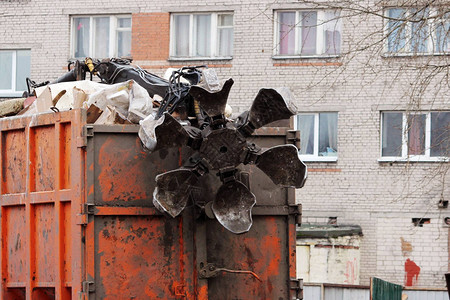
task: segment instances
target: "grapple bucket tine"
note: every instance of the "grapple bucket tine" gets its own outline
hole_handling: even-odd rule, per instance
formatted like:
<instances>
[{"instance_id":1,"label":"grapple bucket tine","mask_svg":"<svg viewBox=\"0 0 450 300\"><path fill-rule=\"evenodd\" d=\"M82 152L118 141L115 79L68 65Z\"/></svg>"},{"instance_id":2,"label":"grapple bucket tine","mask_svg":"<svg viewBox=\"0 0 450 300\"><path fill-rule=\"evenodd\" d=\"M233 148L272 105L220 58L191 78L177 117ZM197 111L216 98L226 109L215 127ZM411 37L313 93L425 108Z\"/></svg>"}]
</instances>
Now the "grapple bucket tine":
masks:
<instances>
[{"instance_id":1,"label":"grapple bucket tine","mask_svg":"<svg viewBox=\"0 0 450 300\"><path fill-rule=\"evenodd\" d=\"M229 181L221 186L218 191L215 199L212 205L212 210L217 220L228 230L236 234L244 233L249 231L252 225L252 217L251 212L252 208L256 203L256 198L244 184L238 181Z\"/></svg>"},{"instance_id":2,"label":"grapple bucket tine","mask_svg":"<svg viewBox=\"0 0 450 300\"><path fill-rule=\"evenodd\" d=\"M153 152L164 148L168 148L185 146L188 143L189 135L180 123L172 117L169 113L166 113L157 120L151 120L143 122L139 132L140 137L147 149Z\"/></svg>"},{"instance_id":3,"label":"grapple bucket tine","mask_svg":"<svg viewBox=\"0 0 450 300\"><path fill-rule=\"evenodd\" d=\"M156 187L153 194L153 203L158 210L165 212L174 217L180 214L187 204L190 194L190 190L196 180L196 178L192 171L185 169L177 169L175 170L160 174L156 178Z\"/></svg>"},{"instance_id":4,"label":"grapple bucket tine","mask_svg":"<svg viewBox=\"0 0 450 300\"><path fill-rule=\"evenodd\" d=\"M300 159L298 155L298 149L292 145L280 145L268 149L261 154L259 156L256 161L256 165L276 184L281 186L299 188L303 187L307 177L307 167Z\"/></svg>"},{"instance_id":5,"label":"grapple bucket tine","mask_svg":"<svg viewBox=\"0 0 450 300\"><path fill-rule=\"evenodd\" d=\"M287 119L296 114L296 108L291 101L293 97L288 88L282 88L280 89L260 89L249 111L245 113L240 117L242 119L237 122L237 125L243 127L241 131L247 136L251 134L254 130L272 122Z\"/></svg>"},{"instance_id":6,"label":"grapple bucket tine","mask_svg":"<svg viewBox=\"0 0 450 300\"><path fill-rule=\"evenodd\" d=\"M224 114L227 101L230 90L234 82L232 79L227 79L229 80L225 81L220 91L215 92L211 92L204 88L200 86L191 86L190 93L192 97L200 102L200 105L205 112L211 117L219 116Z\"/></svg>"}]
</instances>

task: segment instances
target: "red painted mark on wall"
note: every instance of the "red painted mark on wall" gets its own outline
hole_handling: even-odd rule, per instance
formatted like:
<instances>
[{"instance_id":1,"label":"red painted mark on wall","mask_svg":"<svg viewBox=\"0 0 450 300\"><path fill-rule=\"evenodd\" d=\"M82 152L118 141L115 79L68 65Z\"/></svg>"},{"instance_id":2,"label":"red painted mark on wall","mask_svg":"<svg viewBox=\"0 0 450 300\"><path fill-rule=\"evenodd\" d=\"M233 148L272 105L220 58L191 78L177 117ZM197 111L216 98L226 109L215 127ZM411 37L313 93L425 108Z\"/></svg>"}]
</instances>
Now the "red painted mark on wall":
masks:
<instances>
[{"instance_id":1,"label":"red painted mark on wall","mask_svg":"<svg viewBox=\"0 0 450 300\"><path fill-rule=\"evenodd\" d=\"M405 286L412 286L416 284L418 279L419 274L421 269L414 261L412 261L408 258L405 263Z\"/></svg>"},{"instance_id":2,"label":"red painted mark on wall","mask_svg":"<svg viewBox=\"0 0 450 300\"><path fill-rule=\"evenodd\" d=\"M357 283L358 271L358 263L355 257L352 262L350 259L346 264L346 271L344 274L346 278L344 282L344 283L349 284L353 284Z\"/></svg>"}]
</instances>

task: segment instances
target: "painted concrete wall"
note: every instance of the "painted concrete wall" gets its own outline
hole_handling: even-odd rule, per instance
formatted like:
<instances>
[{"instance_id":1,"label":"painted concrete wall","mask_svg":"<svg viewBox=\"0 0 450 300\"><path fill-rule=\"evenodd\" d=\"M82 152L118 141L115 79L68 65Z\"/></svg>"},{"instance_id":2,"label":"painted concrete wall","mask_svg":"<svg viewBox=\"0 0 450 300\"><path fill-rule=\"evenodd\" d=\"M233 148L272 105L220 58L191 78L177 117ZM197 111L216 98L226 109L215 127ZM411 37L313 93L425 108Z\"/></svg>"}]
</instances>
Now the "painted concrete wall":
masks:
<instances>
[{"instance_id":1,"label":"painted concrete wall","mask_svg":"<svg viewBox=\"0 0 450 300\"><path fill-rule=\"evenodd\" d=\"M305 283L325 283L344 284L359 285L360 281L360 236L347 237L343 237L323 239L310 238L297 240L297 277L302 278Z\"/></svg>"}]
</instances>

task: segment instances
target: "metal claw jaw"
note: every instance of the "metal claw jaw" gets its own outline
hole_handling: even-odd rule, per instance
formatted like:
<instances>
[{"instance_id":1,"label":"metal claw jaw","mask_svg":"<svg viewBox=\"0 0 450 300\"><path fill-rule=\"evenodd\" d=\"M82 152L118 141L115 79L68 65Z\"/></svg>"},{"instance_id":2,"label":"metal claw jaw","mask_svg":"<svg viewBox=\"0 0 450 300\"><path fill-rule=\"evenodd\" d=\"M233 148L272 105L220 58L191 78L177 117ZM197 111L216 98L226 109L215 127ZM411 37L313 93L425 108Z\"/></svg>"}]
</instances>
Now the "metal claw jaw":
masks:
<instances>
[{"instance_id":1,"label":"metal claw jaw","mask_svg":"<svg viewBox=\"0 0 450 300\"><path fill-rule=\"evenodd\" d=\"M168 213L170 216L175 217L181 213L186 206L190 196L190 191L196 180L196 176L191 170L185 169L177 169L163 173L156 176L156 187L153 193L153 203L158 210Z\"/></svg>"},{"instance_id":2,"label":"metal claw jaw","mask_svg":"<svg viewBox=\"0 0 450 300\"><path fill-rule=\"evenodd\" d=\"M244 136L250 136L254 130L276 121L287 119L296 114L296 108L292 101L293 97L288 88L280 88L278 89L260 89L249 111L247 111L240 115L235 122L235 125Z\"/></svg>"},{"instance_id":3,"label":"metal claw jaw","mask_svg":"<svg viewBox=\"0 0 450 300\"><path fill-rule=\"evenodd\" d=\"M252 218L251 211L256 202L256 197L244 184L238 181L230 181L225 183L220 187L212 204L212 210L216 218L222 226L223 226L228 230L236 234L244 233L249 231L252 225Z\"/></svg>"},{"instance_id":4,"label":"metal claw jaw","mask_svg":"<svg viewBox=\"0 0 450 300\"><path fill-rule=\"evenodd\" d=\"M189 139L189 134L178 121L166 112L159 119L153 120L144 120L139 131L139 135L145 146L149 151L153 152L165 148L180 147L186 145Z\"/></svg>"},{"instance_id":5,"label":"metal claw jaw","mask_svg":"<svg viewBox=\"0 0 450 300\"><path fill-rule=\"evenodd\" d=\"M189 93L190 93L193 98L199 101L202 108L210 117L220 116L225 114L225 109L229 93L234 81L230 78L224 82L221 89L216 92L212 92L200 86L191 86Z\"/></svg>"},{"instance_id":6,"label":"metal claw jaw","mask_svg":"<svg viewBox=\"0 0 450 300\"><path fill-rule=\"evenodd\" d=\"M261 89L249 111L243 114L240 119L232 123L227 120L223 116L227 100L233 80L229 79L222 85L220 90L213 92L198 86L191 86L190 93L210 118L212 122L205 128L201 129L184 127L167 113L150 125L150 143L153 151L163 148L179 146L188 146L197 151L182 168L161 174L156 177L156 186L153 196L153 203L157 209L174 217L180 214L187 205L191 191L198 178L212 170L218 170L222 184L218 189L210 207L213 214L220 224L230 231L236 234L241 234L249 231L252 225L252 209L256 202L256 198L249 188L236 177L238 164L254 164L266 174L276 185L299 188L303 186L307 175L306 165L299 159L297 147L290 145L276 146L262 152L260 148L246 141L246 137L251 136L254 130L277 120L286 119L295 114L295 107L289 103L291 96L288 90ZM219 185L213 185L214 190Z\"/></svg>"},{"instance_id":7,"label":"metal claw jaw","mask_svg":"<svg viewBox=\"0 0 450 300\"><path fill-rule=\"evenodd\" d=\"M285 187L290 187L299 188L303 187L307 177L307 167L300 159L298 155L298 149L293 145L279 145L268 149L261 154L259 156L256 161L256 166L260 169L277 185Z\"/></svg>"},{"instance_id":8,"label":"metal claw jaw","mask_svg":"<svg viewBox=\"0 0 450 300\"><path fill-rule=\"evenodd\" d=\"M296 109L291 100L293 97L287 88L282 88L277 90L273 89L261 89L257 95L250 109L249 120L253 125L257 129L272 122L289 118L296 114Z\"/></svg>"}]
</instances>

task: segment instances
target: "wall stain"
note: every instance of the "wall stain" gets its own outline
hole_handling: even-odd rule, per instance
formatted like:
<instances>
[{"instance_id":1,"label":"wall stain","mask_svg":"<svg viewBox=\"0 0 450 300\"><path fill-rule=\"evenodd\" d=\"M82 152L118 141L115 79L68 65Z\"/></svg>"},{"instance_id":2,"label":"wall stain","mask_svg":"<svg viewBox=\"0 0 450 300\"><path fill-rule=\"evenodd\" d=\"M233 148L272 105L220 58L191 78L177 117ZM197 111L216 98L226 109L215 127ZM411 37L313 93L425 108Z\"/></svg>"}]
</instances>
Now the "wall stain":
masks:
<instances>
[{"instance_id":1,"label":"wall stain","mask_svg":"<svg viewBox=\"0 0 450 300\"><path fill-rule=\"evenodd\" d=\"M409 287L413 286L417 283L421 268L413 261L408 258L405 262L405 286L409 286Z\"/></svg>"}]
</instances>

